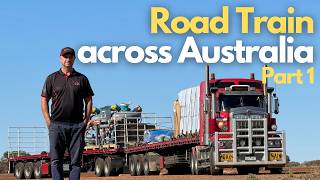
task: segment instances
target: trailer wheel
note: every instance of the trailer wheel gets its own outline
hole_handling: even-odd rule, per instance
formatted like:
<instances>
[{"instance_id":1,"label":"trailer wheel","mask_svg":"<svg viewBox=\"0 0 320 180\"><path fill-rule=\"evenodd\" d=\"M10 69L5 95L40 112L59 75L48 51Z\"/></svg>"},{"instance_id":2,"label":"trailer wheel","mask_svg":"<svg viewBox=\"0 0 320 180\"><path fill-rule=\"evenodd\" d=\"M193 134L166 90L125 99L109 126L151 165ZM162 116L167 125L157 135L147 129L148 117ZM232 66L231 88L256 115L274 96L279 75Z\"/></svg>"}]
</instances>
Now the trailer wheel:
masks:
<instances>
[{"instance_id":1,"label":"trailer wheel","mask_svg":"<svg viewBox=\"0 0 320 180\"><path fill-rule=\"evenodd\" d=\"M144 174L144 168L143 170L144 164L144 156L142 155L138 155L135 162L136 162L136 172L137 176L140 176Z\"/></svg>"},{"instance_id":2,"label":"trailer wheel","mask_svg":"<svg viewBox=\"0 0 320 180\"><path fill-rule=\"evenodd\" d=\"M105 176L109 176L112 175L113 167L112 169L111 159L112 158L108 157L105 159L104 168L104 174Z\"/></svg>"},{"instance_id":3,"label":"trailer wheel","mask_svg":"<svg viewBox=\"0 0 320 180\"><path fill-rule=\"evenodd\" d=\"M24 177L27 179L32 179L33 175L33 168L34 170L33 163L32 162L28 162L25 164L24 171Z\"/></svg>"},{"instance_id":4,"label":"trailer wheel","mask_svg":"<svg viewBox=\"0 0 320 180\"><path fill-rule=\"evenodd\" d=\"M144 176L145 175L149 175L150 173L149 160L147 156L144 156L143 163Z\"/></svg>"},{"instance_id":5,"label":"trailer wheel","mask_svg":"<svg viewBox=\"0 0 320 180\"><path fill-rule=\"evenodd\" d=\"M39 161L35 163L33 167L34 175L35 178L37 179L41 179L42 175L41 168L42 163Z\"/></svg>"},{"instance_id":6,"label":"trailer wheel","mask_svg":"<svg viewBox=\"0 0 320 180\"><path fill-rule=\"evenodd\" d=\"M14 174L17 180L18 179L22 179L23 178L24 170L24 163L20 162L18 163L17 163L15 167Z\"/></svg>"},{"instance_id":7,"label":"trailer wheel","mask_svg":"<svg viewBox=\"0 0 320 180\"><path fill-rule=\"evenodd\" d=\"M104 166L104 160L101 158L97 158L95 162L95 172L96 176L100 177L103 176Z\"/></svg>"},{"instance_id":8,"label":"trailer wheel","mask_svg":"<svg viewBox=\"0 0 320 180\"><path fill-rule=\"evenodd\" d=\"M137 157L136 155L131 155L129 158L129 168L130 174L131 176L135 176L136 174L136 162L135 164Z\"/></svg>"}]
</instances>

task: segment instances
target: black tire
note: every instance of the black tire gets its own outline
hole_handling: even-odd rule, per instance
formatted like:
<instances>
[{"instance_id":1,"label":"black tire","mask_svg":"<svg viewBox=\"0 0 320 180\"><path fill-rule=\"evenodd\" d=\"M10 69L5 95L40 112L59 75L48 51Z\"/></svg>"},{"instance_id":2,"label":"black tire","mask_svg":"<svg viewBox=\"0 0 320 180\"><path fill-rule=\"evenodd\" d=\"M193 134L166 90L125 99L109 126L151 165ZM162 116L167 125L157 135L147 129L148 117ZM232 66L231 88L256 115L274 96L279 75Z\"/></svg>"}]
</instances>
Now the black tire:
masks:
<instances>
[{"instance_id":1,"label":"black tire","mask_svg":"<svg viewBox=\"0 0 320 180\"><path fill-rule=\"evenodd\" d=\"M119 175L124 173L124 168L123 167L121 168L117 168L113 171L115 176L119 176Z\"/></svg>"},{"instance_id":2,"label":"black tire","mask_svg":"<svg viewBox=\"0 0 320 180\"><path fill-rule=\"evenodd\" d=\"M42 163L39 161L35 163L33 167L34 168L33 172L34 170L34 177L37 179L41 179L42 178L42 174L41 167Z\"/></svg>"},{"instance_id":3,"label":"black tire","mask_svg":"<svg viewBox=\"0 0 320 180\"><path fill-rule=\"evenodd\" d=\"M18 179L23 179L24 175L24 163L20 162L15 165L14 174L17 180Z\"/></svg>"},{"instance_id":4,"label":"black tire","mask_svg":"<svg viewBox=\"0 0 320 180\"><path fill-rule=\"evenodd\" d=\"M90 163L86 165L84 169L84 172L93 172L95 169L95 167L93 163Z\"/></svg>"},{"instance_id":5,"label":"black tire","mask_svg":"<svg viewBox=\"0 0 320 180\"><path fill-rule=\"evenodd\" d=\"M282 174L283 170L282 168L271 168L270 171L271 174Z\"/></svg>"},{"instance_id":6,"label":"black tire","mask_svg":"<svg viewBox=\"0 0 320 180\"><path fill-rule=\"evenodd\" d=\"M194 175L199 175L200 173L198 165L199 167L199 165L196 154L195 153L193 158L194 164Z\"/></svg>"},{"instance_id":7,"label":"black tire","mask_svg":"<svg viewBox=\"0 0 320 180\"><path fill-rule=\"evenodd\" d=\"M248 175L249 172L247 167L238 167L237 170L239 175Z\"/></svg>"},{"instance_id":8,"label":"black tire","mask_svg":"<svg viewBox=\"0 0 320 180\"><path fill-rule=\"evenodd\" d=\"M137 156L135 155L131 155L129 158L129 171L131 176L136 176L136 165L135 160L136 162Z\"/></svg>"},{"instance_id":9,"label":"black tire","mask_svg":"<svg viewBox=\"0 0 320 180\"><path fill-rule=\"evenodd\" d=\"M214 152L213 148L211 148L209 154L210 152L209 156L210 168L210 173L211 175L215 175L216 174L215 171L215 165L214 156Z\"/></svg>"},{"instance_id":10,"label":"black tire","mask_svg":"<svg viewBox=\"0 0 320 180\"><path fill-rule=\"evenodd\" d=\"M218 169L215 167L214 152L214 148L211 148L210 151L209 159L210 161L210 174L213 175L221 175L223 174L223 170L222 168Z\"/></svg>"},{"instance_id":11,"label":"black tire","mask_svg":"<svg viewBox=\"0 0 320 180\"><path fill-rule=\"evenodd\" d=\"M144 165L143 163L144 157L143 155L139 155L139 157L138 155L135 162L136 168L136 172L137 176L140 176L144 174L144 168L143 170Z\"/></svg>"},{"instance_id":12,"label":"black tire","mask_svg":"<svg viewBox=\"0 0 320 180\"><path fill-rule=\"evenodd\" d=\"M105 159L104 168L104 174L105 176L109 176L113 175L113 172L114 170L111 163L111 159L112 158L108 157Z\"/></svg>"},{"instance_id":13,"label":"black tire","mask_svg":"<svg viewBox=\"0 0 320 180\"><path fill-rule=\"evenodd\" d=\"M96 176L100 177L104 175L104 160L101 158L97 158L95 161L95 172Z\"/></svg>"},{"instance_id":14,"label":"black tire","mask_svg":"<svg viewBox=\"0 0 320 180\"><path fill-rule=\"evenodd\" d=\"M147 155L144 156L143 165L144 175L146 175L146 176L150 174L149 160Z\"/></svg>"},{"instance_id":15,"label":"black tire","mask_svg":"<svg viewBox=\"0 0 320 180\"><path fill-rule=\"evenodd\" d=\"M192 154L191 155L190 162L190 166L191 174L194 175L195 175L194 166L194 158Z\"/></svg>"},{"instance_id":16,"label":"black tire","mask_svg":"<svg viewBox=\"0 0 320 180\"><path fill-rule=\"evenodd\" d=\"M27 179L31 179L33 178L34 166L33 168L34 164L31 162L27 162L24 166L24 177Z\"/></svg>"}]
</instances>

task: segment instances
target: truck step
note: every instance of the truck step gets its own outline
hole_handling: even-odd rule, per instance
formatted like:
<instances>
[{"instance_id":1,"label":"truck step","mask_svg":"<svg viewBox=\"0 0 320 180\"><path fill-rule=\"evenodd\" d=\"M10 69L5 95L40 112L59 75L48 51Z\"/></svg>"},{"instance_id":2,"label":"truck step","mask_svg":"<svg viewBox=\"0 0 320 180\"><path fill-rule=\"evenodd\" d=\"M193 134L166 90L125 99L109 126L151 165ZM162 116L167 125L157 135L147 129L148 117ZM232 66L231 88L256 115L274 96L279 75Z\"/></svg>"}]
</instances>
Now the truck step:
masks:
<instances>
[{"instance_id":1,"label":"truck step","mask_svg":"<svg viewBox=\"0 0 320 180\"><path fill-rule=\"evenodd\" d=\"M198 166L199 169L203 169L208 168L211 166L208 164L202 164Z\"/></svg>"},{"instance_id":2,"label":"truck step","mask_svg":"<svg viewBox=\"0 0 320 180\"><path fill-rule=\"evenodd\" d=\"M198 162L202 162L209 161L209 158L202 158L200 159L199 157Z\"/></svg>"}]
</instances>

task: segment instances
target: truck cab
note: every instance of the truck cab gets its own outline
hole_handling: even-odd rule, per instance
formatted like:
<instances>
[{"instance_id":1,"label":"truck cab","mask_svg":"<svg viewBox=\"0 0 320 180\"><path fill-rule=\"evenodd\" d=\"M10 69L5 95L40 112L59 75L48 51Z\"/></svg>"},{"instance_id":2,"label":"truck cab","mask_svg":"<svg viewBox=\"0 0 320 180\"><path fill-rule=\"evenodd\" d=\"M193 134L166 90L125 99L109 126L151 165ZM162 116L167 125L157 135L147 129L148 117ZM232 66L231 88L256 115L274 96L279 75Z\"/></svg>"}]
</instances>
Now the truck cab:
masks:
<instances>
[{"instance_id":1,"label":"truck cab","mask_svg":"<svg viewBox=\"0 0 320 180\"><path fill-rule=\"evenodd\" d=\"M200 146L193 149L193 159L191 163L191 168L194 174L199 170L192 167L203 167L210 166L210 173L217 174L222 172L223 168L228 167L237 168L239 174L257 173L260 167L264 167L274 173L281 172L282 168L286 164L285 135L284 131L277 131L276 119L272 116L279 113L279 103L273 88L268 87L259 80L254 80L254 73L247 79L242 78L216 79L214 74L211 74L211 78L200 83L200 96L199 100L200 124L199 132ZM198 162L197 157L203 157L199 159L207 159L209 164L202 160Z\"/></svg>"}]
</instances>

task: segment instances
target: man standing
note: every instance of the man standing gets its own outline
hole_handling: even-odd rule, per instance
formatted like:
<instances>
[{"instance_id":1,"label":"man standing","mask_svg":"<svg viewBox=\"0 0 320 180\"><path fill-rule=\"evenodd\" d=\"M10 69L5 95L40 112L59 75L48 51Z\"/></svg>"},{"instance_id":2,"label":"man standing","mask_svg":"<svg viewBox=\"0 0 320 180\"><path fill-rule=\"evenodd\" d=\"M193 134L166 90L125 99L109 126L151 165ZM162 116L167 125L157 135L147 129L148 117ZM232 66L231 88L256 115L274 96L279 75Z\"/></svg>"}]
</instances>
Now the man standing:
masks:
<instances>
[{"instance_id":1,"label":"man standing","mask_svg":"<svg viewBox=\"0 0 320 180\"><path fill-rule=\"evenodd\" d=\"M80 179L82 152L85 144L84 135L87 125L96 124L93 120L90 120L90 116L92 109L92 96L94 95L87 77L76 71L73 68L75 57L75 50L69 47L64 47L60 53L60 58L61 68L60 70L49 75L46 80L41 95L41 107L44 118L49 131L50 152L51 164L51 173L54 180L63 180L63 161L65 150L68 151L70 159L70 170L69 179L74 180ZM49 113L48 103L50 99L52 100L51 105L51 116Z\"/></svg>"}]
</instances>

